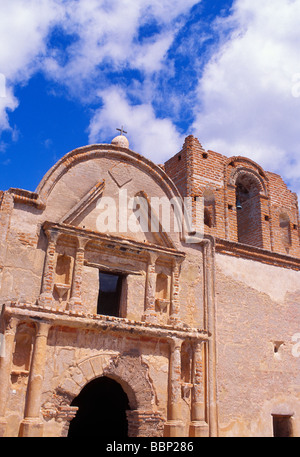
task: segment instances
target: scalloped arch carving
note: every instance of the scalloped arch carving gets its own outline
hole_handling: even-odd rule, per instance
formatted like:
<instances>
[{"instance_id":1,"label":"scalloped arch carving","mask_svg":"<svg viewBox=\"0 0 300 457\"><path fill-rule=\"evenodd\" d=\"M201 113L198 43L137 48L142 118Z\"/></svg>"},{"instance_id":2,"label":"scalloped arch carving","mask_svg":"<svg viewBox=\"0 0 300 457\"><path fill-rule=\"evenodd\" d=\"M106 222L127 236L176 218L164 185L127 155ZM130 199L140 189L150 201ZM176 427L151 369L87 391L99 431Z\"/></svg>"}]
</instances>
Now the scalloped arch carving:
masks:
<instances>
[{"instance_id":1,"label":"scalloped arch carving","mask_svg":"<svg viewBox=\"0 0 300 457\"><path fill-rule=\"evenodd\" d=\"M112 378L120 384L128 397L131 410L145 410L152 411L154 400L154 391L148 375L148 367L142 360L140 356L130 353L119 355L107 353L86 358L70 368L64 373L63 378L57 389L57 393L65 403L67 398L69 403L78 395L84 386L97 377L106 376Z\"/></svg>"}]
</instances>

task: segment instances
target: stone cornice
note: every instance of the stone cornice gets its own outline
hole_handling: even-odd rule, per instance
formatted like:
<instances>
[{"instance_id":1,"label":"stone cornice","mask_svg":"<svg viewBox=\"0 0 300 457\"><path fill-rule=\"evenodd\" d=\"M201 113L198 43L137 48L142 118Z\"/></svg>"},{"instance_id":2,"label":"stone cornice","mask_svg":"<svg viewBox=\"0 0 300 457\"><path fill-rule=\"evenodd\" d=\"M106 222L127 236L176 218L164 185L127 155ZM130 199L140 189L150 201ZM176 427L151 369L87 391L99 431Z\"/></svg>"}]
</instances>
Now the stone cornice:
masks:
<instances>
[{"instance_id":1,"label":"stone cornice","mask_svg":"<svg viewBox=\"0 0 300 457\"><path fill-rule=\"evenodd\" d=\"M260 248L252 246L217 238L215 240L215 248L217 253L225 254L237 257L249 259L264 263L275 266L296 270L300 270L300 259L295 257L290 256L274 252Z\"/></svg>"},{"instance_id":2,"label":"stone cornice","mask_svg":"<svg viewBox=\"0 0 300 457\"><path fill-rule=\"evenodd\" d=\"M41 200L39 196L36 192L31 192L26 190L15 188L10 188L8 192L12 195L15 203L20 203L22 204L36 207L41 210L45 208L45 204Z\"/></svg>"},{"instance_id":3,"label":"stone cornice","mask_svg":"<svg viewBox=\"0 0 300 457\"><path fill-rule=\"evenodd\" d=\"M173 325L165 325L139 321L135 321L124 318L91 314L87 314L70 310L61 311L48 307L42 307L38 305L13 302L7 302L3 307L3 315L9 317L16 317L23 320L30 320L39 322L43 321L52 326L65 326L71 328L82 328L111 334L112 336L117 333L133 337L143 337L155 339L161 339L167 341L173 338L189 339L195 341L207 341L210 336L207 331L195 328L188 327L181 324Z\"/></svg>"}]
</instances>

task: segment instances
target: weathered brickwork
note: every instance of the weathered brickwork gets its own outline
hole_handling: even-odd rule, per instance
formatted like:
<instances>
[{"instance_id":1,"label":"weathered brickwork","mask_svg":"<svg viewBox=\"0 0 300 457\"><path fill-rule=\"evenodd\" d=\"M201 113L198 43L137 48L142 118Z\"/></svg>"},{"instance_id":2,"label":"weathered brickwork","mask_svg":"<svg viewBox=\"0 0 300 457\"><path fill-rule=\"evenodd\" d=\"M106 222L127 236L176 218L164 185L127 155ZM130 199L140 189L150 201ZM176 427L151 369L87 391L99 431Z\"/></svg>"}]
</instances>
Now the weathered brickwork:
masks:
<instances>
[{"instance_id":1,"label":"weathered brickwork","mask_svg":"<svg viewBox=\"0 0 300 457\"><path fill-rule=\"evenodd\" d=\"M205 232L219 238L250 245L293 256L300 257L299 238L299 214L297 196L289 190L280 176L263 170L260 166L247 158L239 157L228 158L211 150L205 151L197 139L192 136L188 136L180 152L166 162L165 167L166 172L174 181L183 197L193 197L200 196L209 201L206 206L211 213L211 224L205 224ZM242 208L237 210L237 196L240 191Z\"/></svg>"},{"instance_id":2,"label":"weathered brickwork","mask_svg":"<svg viewBox=\"0 0 300 457\"><path fill-rule=\"evenodd\" d=\"M297 199L278 175L264 171L258 164L244 157L226 157L213 151L205 151L194 136L187 137L182 149L163 165L156 165L129 149L128 139L121 135L109 144L93 145L71 151L49 170L34 193L15 188L0 192L0 437L32 436L67 437L71 433L80 434L88 422L91 431L98 422L97 436L119 436L120 431L130 437L271 436L278 432L272 421L275 416L287 424L291 435L300 437L300 393L297 336L300 332L300 280L299 214ZM142 196L149 202L152 197L168 200L192 197L194 231L186 227L179 233L172 222L168 231L150 231L150 219L141 231L124 230L124 208L119 196L125 189L130 199ZM99 230L100 205L107 196L116 206L116 229ZM203 197L203 220L198 220L199 197ZM204 221L205 237L197 236ZM137 218L130 206L128 216ZM111 399L111 407L100 408ZM173 222L175 208L169 213Z\"/></svg>"}]
</instances>

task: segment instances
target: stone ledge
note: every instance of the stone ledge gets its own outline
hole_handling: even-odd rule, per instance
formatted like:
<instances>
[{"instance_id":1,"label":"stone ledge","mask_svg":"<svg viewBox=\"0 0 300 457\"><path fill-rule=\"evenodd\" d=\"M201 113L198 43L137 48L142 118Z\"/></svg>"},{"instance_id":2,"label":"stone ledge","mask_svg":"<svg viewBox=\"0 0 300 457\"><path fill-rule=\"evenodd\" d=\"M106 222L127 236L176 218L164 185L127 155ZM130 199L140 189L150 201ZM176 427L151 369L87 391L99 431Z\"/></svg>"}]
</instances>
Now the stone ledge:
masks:
<instances>
[{"instance_id":1,"label":"stone ledge","mask_svg":"<svg viewBox=\"0 0 300 457\"><path fill-rule=\"evenodd\" d=\"M296 270L300 270L300 260L299 258L270 251L260 248L253 246L247 245L218 238L215 238L215 249L217 253L229 255L248 259L257 261L271 265Z\"/></svg>"},{"instance_id":2,"label":"stone ledge","mask_svg":"<svg viewBox=\"0 0 300 457\"><path fill-rule=\"evenodd\" d=\"M210 336L208 332L201 329L186 327L182 325L170 325L156 324L139 321L134 321L124 318L120 318L109 316L87 314L81 313L76 313L71 311L58 311L49 307L42 307L38 305L14 302L7 302L3 307L3 312L8 315L15 315L22 319L43 320L54 326L64 326L76 328L85 328L99 331L123 333L133 336L136 334L147 337L168 339L175 337L187 339L207 341Z\"/></svg>"}]
</instances>

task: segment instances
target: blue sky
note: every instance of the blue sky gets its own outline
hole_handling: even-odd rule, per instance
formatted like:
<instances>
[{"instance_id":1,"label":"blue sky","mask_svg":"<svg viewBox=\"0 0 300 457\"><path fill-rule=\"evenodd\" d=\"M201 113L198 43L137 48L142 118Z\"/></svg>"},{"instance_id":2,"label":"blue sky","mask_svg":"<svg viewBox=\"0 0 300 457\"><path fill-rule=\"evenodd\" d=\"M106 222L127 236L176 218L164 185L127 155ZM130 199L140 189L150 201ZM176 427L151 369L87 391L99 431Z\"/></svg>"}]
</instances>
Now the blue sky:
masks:
<instances>
[{"instance_id":1,"label":"blue sky","mask_svg":"<svg viewBox=\"0 0 300 457\"><path fill-rule=\"evenodd\" d=\"M185 137L193 133L205 147L227 155L242 155L254 159L266 169L282 175L292 190L300 194L299 118L300 114L300 0L228 0L221 1L201 0L10 0L0 0L0 148L1 190L16 187L33 191L49 168L66 153L78 147L93 143L109 143L117 133L116 128L124 124L131 148L158 163L162 163L181 149Z\"/></svg>"}]
</instances>

